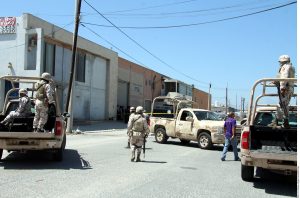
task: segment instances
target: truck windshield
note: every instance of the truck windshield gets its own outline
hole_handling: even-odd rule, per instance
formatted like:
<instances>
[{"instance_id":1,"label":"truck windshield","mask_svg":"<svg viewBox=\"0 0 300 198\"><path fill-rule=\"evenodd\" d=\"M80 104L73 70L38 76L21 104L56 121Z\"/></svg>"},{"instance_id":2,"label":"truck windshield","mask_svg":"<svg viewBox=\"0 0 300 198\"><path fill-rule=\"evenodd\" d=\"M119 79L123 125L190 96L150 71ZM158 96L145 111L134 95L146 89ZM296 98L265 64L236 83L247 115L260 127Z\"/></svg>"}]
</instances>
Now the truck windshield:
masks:
<instances>
[{"instance_id":1,"label":"truck windshield","mask_svg":"<svg viewBox=\"0 0 300 198\"><path fill-rule=\"evenodd\" d=\"M194 113L196 116L198 120L214 120L218 121L223 120L219 117L218 116L218 115L213 112L205 111L194 111Z\"/></svg>"}]
</instances>

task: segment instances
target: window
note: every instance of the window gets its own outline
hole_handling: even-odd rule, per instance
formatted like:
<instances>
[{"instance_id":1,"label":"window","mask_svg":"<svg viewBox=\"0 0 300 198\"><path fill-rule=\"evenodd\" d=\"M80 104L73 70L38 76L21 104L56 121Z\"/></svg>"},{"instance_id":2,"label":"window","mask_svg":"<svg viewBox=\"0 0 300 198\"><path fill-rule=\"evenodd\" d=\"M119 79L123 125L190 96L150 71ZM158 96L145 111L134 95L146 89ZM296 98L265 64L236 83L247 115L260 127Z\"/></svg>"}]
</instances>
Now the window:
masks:
<instances>
[{"instance_id":1,"label":"window","mask_svg":"<svg viewBox=\"0 0 300 198\"><path fill-rule=\"evenodd\" d=\"M193 118L193 116L191 112L187 111L183 111L180 119L182 121L186 121L186 119L188 116Z\"/></svg>"},{"instance_id":2,"label":"window","mask_svg":"<svg viewBox=\"0 0 300 198\"><path fill-rule=\"evenodd\" d=\"M45 47L44 60L44 72L47 72L50 73L53 77L55 73L55 45L47 43L45 43Z\"/></svg>"},{"instance_id":3,"label":"window","mask_svg":"<svg viewBox=\"0 0 300 198\"><path fill-rule=\"evenodd\" d=\"M35 70L36 68L37 52L37 34L31 34L28 36L27 55L27 62L25 70Z\"/></svg>"},{"instance_id":4,"label":"window","mask_svg":"<svg viewBox=\"0 0 300 198\"><path fill-rule=\"evenodd\" d=\"M76 58L76 75L75 80L81 82L85 82L85 65L86 55L82 53L78 53L77 51Z\"/></svg>"}]
</instances>

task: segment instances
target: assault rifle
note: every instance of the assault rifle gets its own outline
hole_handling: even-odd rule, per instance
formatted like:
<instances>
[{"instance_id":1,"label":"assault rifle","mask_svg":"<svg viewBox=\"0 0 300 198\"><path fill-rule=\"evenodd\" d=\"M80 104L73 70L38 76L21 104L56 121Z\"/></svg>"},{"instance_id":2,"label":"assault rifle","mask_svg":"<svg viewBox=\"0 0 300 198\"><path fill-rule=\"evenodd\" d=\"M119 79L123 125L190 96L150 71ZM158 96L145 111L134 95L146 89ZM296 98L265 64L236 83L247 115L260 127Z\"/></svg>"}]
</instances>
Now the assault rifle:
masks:
<instances>
[{"instance_id":1,"label":"assault rifle","mask_svg":"<svg viewBox=\"0 0 300 198\"><path fill-rule=\"evenodd\" d=\"M144 136L143 150L143 156L145 160L145 156L146 144L146 136Z\"/></svg>"}]
</instances>

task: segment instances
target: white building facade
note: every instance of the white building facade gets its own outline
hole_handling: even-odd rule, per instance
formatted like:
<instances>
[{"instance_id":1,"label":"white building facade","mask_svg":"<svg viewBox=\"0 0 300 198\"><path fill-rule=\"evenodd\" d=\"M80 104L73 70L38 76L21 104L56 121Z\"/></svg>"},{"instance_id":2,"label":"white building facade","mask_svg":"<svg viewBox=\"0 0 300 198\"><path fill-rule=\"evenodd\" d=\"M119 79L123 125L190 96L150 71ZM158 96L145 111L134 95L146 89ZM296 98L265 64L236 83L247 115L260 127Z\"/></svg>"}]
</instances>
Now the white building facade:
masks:
<instances>
[{"instance_id":1,"label":"white building facade","mask_svg":"<svg viewBox=\"0 0 300 198\"><path fill-rule=\"evenodd\" d=\"M64 110L66 101L70 74L73 38L73 34L41 19L29 14L24 14L20 17L0 17L0 76L6 75L27 76L39 76L44 72L49 72L54 78L57 84L57 90L61 105L62 110ZM118 65L118 54L115 52L78 36L76 60L76 66L74 86L73 91L72 112L74 120L99 120L110 119L116 117L117 105ZM0 81L0 106L4 101L5 94L9 86L6 82Z\"/></svg>"}]
</instances>

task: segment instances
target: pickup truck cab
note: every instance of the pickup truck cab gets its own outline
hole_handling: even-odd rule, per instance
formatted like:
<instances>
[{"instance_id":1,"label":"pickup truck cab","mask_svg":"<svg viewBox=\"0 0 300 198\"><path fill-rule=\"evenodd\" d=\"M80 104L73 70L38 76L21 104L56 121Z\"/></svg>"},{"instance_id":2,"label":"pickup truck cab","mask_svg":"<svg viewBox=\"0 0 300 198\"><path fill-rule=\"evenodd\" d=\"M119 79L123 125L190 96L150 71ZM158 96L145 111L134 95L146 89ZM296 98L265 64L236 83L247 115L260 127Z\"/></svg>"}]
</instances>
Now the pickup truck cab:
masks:
<instances>
[{"instance_id":1,"label":"pickup truck cab","mask_svg":"<svg viewBox=\"0 0 300 198\"><path fill-rule=\"evenodd\" d=\"M10 113L8 112L15 110L18 106L18 99L16 98L19 88L15 86L17 85L28 90L28 95L31 99L32 110L32 114L28 116L24 117L18 117L14 119L12 123L7 126L0 126L0 159L2 158L3 150L25 152L31 150L39 150L50 151L53 155L53 159L60 162L63 158L63 153L65 148L66 142L65 118L69 116L67 114L63 115L60 111L59 106L59 102L57 96L56 89L54 95L55 101L55 105L49 105L48 116L48 120L44 128L49 132L39 133L34 133L32 127L34 115L34 100L33 98L35 90L34 84L41 79L37 77L11 76L2 76L0 80L4 80L11 83L12 87L7 93L5 99L2 111L0 114L0 122Z\"/></svg>"},{"instance_id":2,"label":"pickup truck cab","mask_svg":"<svg viewBox=\"0 0 300 198\"><path fill-rule=\"evenodd\" d=\"M150 132L155 134L155 138L158 143L165 143L169 137L174 138L179 138L182 143L185 144L189 143L191 141L197 141L200 148L204 149L208 149L212 148L213 144L224 144L225 141L224 136L223 127L224 129L224 120L220 119L215 113L204 109L192 108L194 102L187 100L180 100L162 96L154 99L152 106L152 110L150 120Z\"/></svg>"},{"instance_id":3,"label":"pickup truck cab","mask_svg":"<svg viewBox=\"0 0 300 198\"><path fill-rule=\"evenodd\" d=\"M296 83L296 78L291 78L289 79L261 79L256 82L255 83L251 91L249 104L247 121L243 128L241 136L241 176L244 181L251 181L254 177L254 168L256 167L267 169L287 175L289 175L297 172L297 107L291 105L289 108L289 120L290 128L281 127L282 123L280 120L277 120L279 107L278 104L266 104L264 99L273 97L273 102L275 96L278 101L278 93L275 86L272 82L276 81L285 80ZM292 96L297 97L296 93ZM253 99L255 95L257 99Z\"/></svg>"}]
</instances>

